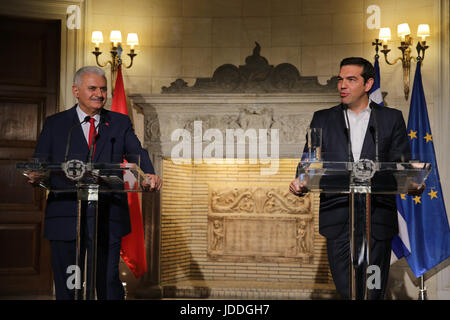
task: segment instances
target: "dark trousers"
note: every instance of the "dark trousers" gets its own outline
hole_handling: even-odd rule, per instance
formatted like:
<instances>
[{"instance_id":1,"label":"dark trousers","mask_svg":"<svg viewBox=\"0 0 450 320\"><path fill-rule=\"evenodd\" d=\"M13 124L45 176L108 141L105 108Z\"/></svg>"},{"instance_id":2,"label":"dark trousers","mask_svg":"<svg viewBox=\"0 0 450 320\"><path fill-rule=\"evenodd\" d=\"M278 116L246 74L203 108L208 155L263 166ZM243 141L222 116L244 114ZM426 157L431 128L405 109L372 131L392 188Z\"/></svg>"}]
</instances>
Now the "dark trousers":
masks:
<instances>
[{"instance_id":1,"label":"dark trousers","mask_svg":"<svg viewBox=\"0 0 450 320\"><path fill-rule=\"evenodd\" d=\"M124 290L119 275L119 267L121 243L121 238L111 238L109 235L99 234L98 238L97 255L96 282L96 291L98 299L119 300L124 299ZM63 241L51 240L51 256L52 266L54 277L56 300L73 300L75 292L73 286L75 283L74 279L76 259L76 241ZM92 260L91 254L93 241L93 218L87 218L83 223L84 227L81 233L81 255L80 259L81 269L81 287L83 284L84 264L86 251L87 251L87 264L91 266ZM86 283L90 283L90 278L88 272L88 279L84 279ZM89 292L89 287L86 291Z\"/></svg>"},{"instance_id":2,"label":"dark trousers","mask_svg":"<svg viewBox=\"0 0 450 320\"><path fill-rule=\"evenodd\" d=\"M328 257L330 268L335 285L338 292L344 299L350 299L350 241L349 237L350 231L347 223L342 232L336 239L327 239L327 245ZM369 283L373 289L368 289L368 300L375 300L384 299L390 266L392 239L382 240L377 240L371 237L370 242L370 258L369 265L373 267L367 272ZM356 299L364 299L366 284L366 265L365 252L361 251L363 236L365 229L365 205L364 196L357 194L355 205L355 228L356 232L355 243L356 253L363 252L359 257L357 253L354 261L358 261L361 263L356 263L357 267L355 271L356 277ZM377 279L379 285L377 289ZM375 278L379 275L379 279Z\"/></svg>"},{"instance_id":3,"label":"dark trousers","mask_svg":"<svg viewBox=\"0 0 450 320\"><path fill-rule=\"evenodd\" d=\"M350 244L347 232L341 236L332 240L327 240L328 258L333 279L338 293L345 299L349 299L350 279ZM372 300L384 299L390 266L391 248L391 244L392 240L375 240L372 236L371 241L370 264L380 268L380 289L373 289L369 290L369 299ZM357 299L362 299L364 295L365 282L366 280L364 264L356 268L356 295ZM375 274L373 270L367 274L370 276Z\"/></svg>"}]
</instances>

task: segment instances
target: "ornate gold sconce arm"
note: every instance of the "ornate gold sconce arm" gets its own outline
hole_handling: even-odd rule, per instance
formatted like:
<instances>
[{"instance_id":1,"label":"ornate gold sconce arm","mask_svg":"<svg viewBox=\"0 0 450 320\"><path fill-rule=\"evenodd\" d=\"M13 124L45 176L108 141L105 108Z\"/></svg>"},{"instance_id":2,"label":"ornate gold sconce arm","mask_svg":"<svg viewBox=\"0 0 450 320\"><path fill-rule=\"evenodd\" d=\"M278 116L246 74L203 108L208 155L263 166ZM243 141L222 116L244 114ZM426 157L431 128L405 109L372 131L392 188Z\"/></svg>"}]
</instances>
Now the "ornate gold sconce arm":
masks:
<instances>
[{"instance_id":1,"label":"ornate gold sconce arm","mask_svg":"<svg viewBox=\"0 0 450 320\"><path fill-rule=\"evenodd\" d=\"M411 56L411 50L410 46L412 43L412 38L408 35L405 36L405 41L401 41L401 46L397 48L402 51L402 55L401 60L402 64L403 74L403 78L404 90L405 100L407 100L409 96L410 77L411 61L412 60L416 60L415 58Z\"/></svg>"},{"instance_id":2,"label":"ornate gold sconce arm","mask_svg":"<svg viewBox=\"0 0 450 320\"><path fill-rule=\"evenodd\" d=\"M92 53L95 55L96 63L99 67L103 68L109 64L111 65L111 83L112 93L113 95L117 72L119 67L122 63L121 57L123 50L121 45L122 39L120 31L116 30L112 30L110 37L111 43L111 47L110 54L112 59L103 64L99 62L99 57L102 53L99 48L99 44L103 42L103 36L101 31L92 31L92 42L96 44L95 49ZM134 58L136 55L134 47L139 44L138 37L136 33L129 33L127 39L127 45L130 45L130 52L127 54L130 58L130 63L128 66L124 66L128 69L132 67Z\"/></svg>"},{"instance_id":3,"label":"ornate gold sconce arm","mask_svg":"<svg viewBox=\"0 0 450 320\"><path fill-rule=\"evenodd\" d=\"M403 60L401 59L403 58L399 57L392 62L389 61L387 56L388 54L391 50L387 48L387 45L383 45L383 49L379 51L381 51L384 54L385 60L386 63L390 65L395 65L397 62Z\"/></svg>"},{"instance_id":4,"label":"ornate gold sconce arm","mask_svg":"<svg viewBox=\"0 0 450 320\"><path fill-rule=\"evenodd\" d=\"M128 66L124 66L128 69L131 68L133 64L133 60L136 55L137 55L134 50L135 49L131 49L130 51L131 52L127 54L130 58L130 63Z\"/></svg>"},{"instance_id":5,"label":"ornate gold sconce arm","mask_svg":"<svg viewBox=\"0 0 450 320\"><path fill-rule=\"evenodd\" d=\"M111 65L111 83L112 93L113 95L115 85L115 81L119 65L123 65L121 57L122 51L120 44L116 47L113 44L110 52L111 56L111 60L108 61L103 64L99 62L99 57L102 53L97 46L93 52L96 58L96 62L98 66L103 68L109 64ZM134 49L130 49L130 53L127 54L130 56L130 62L128 66L124 66L128 69L132 67L134 57L138 55L135 53Z\"/></svg>"},{"instance_id":6,"label":"ornate gold sconce arm","mask_svg":"<svg viewBox=\"0 0 450 320\"><path fill-rule=\"evenodd\" d=\"M96 48L95 46L95 51L91 52L95 55L96 59L96 63L98 66L103 68L104 67L109 63L111 62L109 61L104 64L101 64L99 61L99 57L102 53L97 46Z\"/></svg>"},{"instance_id":7,"label":"ornate gold sconce arm","mask_svg":"<svg viewBox=\"0 0 450 320\"><path fill-rule=\"evenodd\" d=\"M402 53L400 57L396 58L393 62L389 61L388 55L391 50L388 48L387 41L391 39L391 35L390 28L380 28L379 37L372 45L376 46L376 58L378 58L378 47L382 45L382 49L380 51L384 54L385 60L388 65L393 65L400 61L402 62L403 78L404 92L405 100L408 100L409 94L411 61L423 61L425 55L425 51L429 48L426 44L425 38L430 35L429 25L425 24L422 24L418 26L417 36L423 38L418 43L416 47L417 53L417 57L411 56L411 48L413 41L412 37L410 35L410 30L407 22L402 24L398 25L398 35L401 39L400 45L398 48ZM378 40L383 40L383 44Z\"/></svg>"}]
</instances>

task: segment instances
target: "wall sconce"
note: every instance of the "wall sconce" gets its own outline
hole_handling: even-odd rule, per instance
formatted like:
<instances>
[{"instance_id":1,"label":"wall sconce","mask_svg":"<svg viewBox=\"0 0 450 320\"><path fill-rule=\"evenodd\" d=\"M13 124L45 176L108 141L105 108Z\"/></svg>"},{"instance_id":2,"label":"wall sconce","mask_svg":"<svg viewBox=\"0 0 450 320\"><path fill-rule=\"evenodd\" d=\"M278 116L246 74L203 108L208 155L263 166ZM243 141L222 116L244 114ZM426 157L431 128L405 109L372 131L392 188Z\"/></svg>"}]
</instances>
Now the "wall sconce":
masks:
<instances>
[{"instance_id":1,"label":"wall sconce","mask_svg":"<svg viewBox=\"0 0 450 320\"><path fill-rule=\"evenodd\" d=\"M99 63L99 55L103 53L100 51L99 44L103 42L103 35L101 31L92 31L92 41L95 45L94 51L92 52L95 56L97 65L103 68L108 64L112 65L111 66L111 75L112 87L114 91L115 80L118 67L122 62L121 55L123 50L121 45L122 39L121 32L116 30L112 30L110 34L110 40L112 48L110 52L112 59L103 64ZM128 33L127 39L127 43L130 47L130 52L127 54L130 58L130 63L126 68L130 68L133 64L133 60L136 55L134 47L139 44L138 37L137 33Z\"/></svg>"},{"instance_id":2,"label":"wall sconce","mask_svg":"<svg viewBox=\"0 0 450 320\"><path fill-rule=\"evenodd\" d=\"M372 45L376 46L376 58L378 58L378 47L382 45L383 49L379 50L384 54L386 64L393 65L400 61L402 62L403 75L404 91L405 100L408 100L409 93L411 60L418 61L424 60L425 51L428 47L426 44L426 37L430 35L430 29L428 24L422 24L418 26L417 36L422 38L416 45L417 57L418 58L411 56L411 46L413 42L413 39L410 35L410 29L408 23L398 24L397 33L400 38L400 46L397 48L402 51L402 56L397 58L392 63L388 59L388 53L392 50L388 49L387 41L391 39L391 33L390 28L380 28L379 35L372 44Z\"/></svg>"}]
</instances>

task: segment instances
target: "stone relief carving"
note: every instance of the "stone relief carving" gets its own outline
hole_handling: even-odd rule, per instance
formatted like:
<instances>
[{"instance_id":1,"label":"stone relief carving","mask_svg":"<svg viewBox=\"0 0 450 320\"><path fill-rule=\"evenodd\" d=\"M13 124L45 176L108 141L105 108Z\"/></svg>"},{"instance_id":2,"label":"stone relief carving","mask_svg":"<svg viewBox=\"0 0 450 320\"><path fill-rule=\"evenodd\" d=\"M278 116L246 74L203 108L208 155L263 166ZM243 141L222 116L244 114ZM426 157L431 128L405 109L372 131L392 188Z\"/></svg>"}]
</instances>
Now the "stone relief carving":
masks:
<instances>
[{"instance_id":1,"label":"stone relief carving","mask_svg":"<svg viewBox=\"0 0 450 320\"><path fill-rule=\"evenodd\" d=\"M309 250L307 242L307 237L308 233L307 226L307 222L303 220L300 220L297 225L297 234L296 238L297 242L297 252L298 254L307 253Z\"/></svg>"},{"instance_id":2,"label":"stone relief carving","mask_svg":"<svg viewBox=\"0 0 450 320\"><path fill-rule=\"evenodd\" d=\"M144 123L145 129L145 139L146 141L155 142L159 142L160 140L161 134L159 122L159 119L155 118L151 118L151 119L146 118Z\"/></svg>"},{"instance_id":3,"label":"stone relief carving","mask_svg":"<svg viewBox=\"0 0 450 320\"><path fill-rule=\"evenodd\" d=\"M265 57L261 56L261 46L255 41L256 46L253 50L253 54L245 59L246 64L238 67L231 64L225 64L218 67L214 72L212 78L198 78L193 86L189 87L186 81L179 79L171 83L170 87L162 86L162 93L166 94L177 93L268 93L274 92L299 93L314 93L335 92L337 84L337 77L333 77L328 81L326 85L321 85L318 81L317 77L302 77L295 66L289 63L282 63L276 66L270 65Z\"/></svg>"},{"instance_id":4,"label":"stone relief carving","mask_svg":"<svg viewBox=\"0 0 450 320\"><path fill-rule=\"evenodd\" d=\"M223 249L224 228L223 223L224 225L223 219L219 219L217 218L212 221L212 241L211 246L210 246L212 251L222 251Z\"/></svg>"},{"instance_id":5,"label":"stone relief carving","mask_svg":"<svg viewBox=\"0 0 450 320\"><path fill-rule=\"evenodd\" d=\"M240 108L240 112L236 121L244 131L250 128L255 129L267 129L271 128L274 121L273 118L273 108L250 107Z\"/></svg>"},{"instance_id":6,"label":"stone relief carving","mask_svg":"<svg viewBox=\"0 0 450 320\"><path fill-rule=\"evenodd\" d=\"M284 143L289 143L296 144L305 139L306 132L306 128L308 127L310 122L310 118L303 115L284 115L280 116L274 116L274 122L272 126L273 129L278 129L279 133L280 141Z\"/></svg>"},{"instance_id":7,"label":"stone relief carving","mask_svg":"<svg viewBox=\"0 0 450 320\"><path fill-rule=\"evenodd\" d=\"M237 262L254 261L280 262L297 261L307 263L313 258L313 250L314 244L312 219L308 219L300 220L284 218L280 218L276 220L264 218L262 219L249 219L245 217L209 217L208 222L208 240L207 249L208 257L213 260L233 261Z\"/></svg>"},{"instance_id":8,"label":"stone relief carving","mask_svg":"<svg viewBox=\"0 0 450 320\"><path fill-rule=\"evenodd\" d=\"M235 129L242 128L238 122L238 116L234 115L203 115L184 119L178 122L178 126L194 134L194 121L202 121L202 126L203 132L208 129L212 128L221 130L224 134L226 129Z\"/></svg>"},{"instance_id":9,"label":"stone relief carving","mask_svg":"<svg viewBox=\"0 0 450 320\"><path fill-rule=\"evenodd\" d=\"M279 214L283 213L288 214L309 214L311 211L311 205L310 193L303 197L297 197L293 195L284 187L247 187L225 187L218 189L214 189L210 191L210 209L211 213L262 213Z\"/></svg>"},{"instance_id":10,"label":"stone relief carving","mask_svg":"<svg viewBox=\"0 0 450 320\"><path fill-rule=\"evenodd\" d=\"M230 190L212 191L211 196L211 206L212 212L223 213L229 212L244 213L242 212L250 213L254 211L254 203L252 200L252 194L249 189L234 188Z\"/></svg>"},{"instance_id":11,"label":"stone relief carving","mask_svg":"<svg viewBox=\"0 0 450 320\"><path fill-rule=\"evenodd\" d=\"M192 135L194 132L194 121L202 121L203 134L208 128L215 128L221 130L224 135L227 129L242 129L245 131L248 129L268 129L268 137L270 137L270 129L279 129L279 135L280 143L284 143L297 144L304 140L306 133L306 129L309 125L310 119L304 115L299 114L283 115L275 115L273 108L267 107L250 106L240 108L238 114L220 115L200 115L194 116L174 114L164 119L164 125L160 126L160 120L156 119L145 119L145 140L151 142L170 141L172 131L179 128L188 130Z\"/></svg>"},{"instance_id":12,"label":"stone relief carving","mask_svg":"<svg viewBox=\"0 0 450 320\"><path fill-rule=\"evenodd\" d=\"M267 192L268 199L265 208L265 212L270 213L277 213L300 214L309 214L311 211L311 203L310 194L308 194L303 197L298 197L294 196L288 191L278 189Z\"/></svg>"},{"instance_id":13,"label":"stone relief carving","mask_svg":"<svg viewBox=\"0 0 450 320\"><path fill-rule=\"evenodd\" d=\"M207 244L209 258L215 260L238 261L269 261L273 262L288 261L308 262L313 256L313 246L314 240L312 195L308 194L302 198L294 196L283 186L239 186L209 185L208 237Z\"/></svg>"}]
</instances>

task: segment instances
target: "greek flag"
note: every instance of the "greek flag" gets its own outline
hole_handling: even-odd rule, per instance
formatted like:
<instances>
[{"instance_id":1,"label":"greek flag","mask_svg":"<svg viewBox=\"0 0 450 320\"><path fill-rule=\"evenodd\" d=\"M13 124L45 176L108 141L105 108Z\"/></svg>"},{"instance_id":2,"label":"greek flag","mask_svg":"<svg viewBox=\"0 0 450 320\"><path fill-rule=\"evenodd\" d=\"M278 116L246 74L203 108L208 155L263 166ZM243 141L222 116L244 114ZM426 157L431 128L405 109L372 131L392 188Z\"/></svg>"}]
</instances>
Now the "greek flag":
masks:
<instances>
[{"instance_id":1,"label":"greek flag","mask_svg":"<svg viewBox=\"0 0 450 320\"><path fill-rule=\"evenodd\" d=\"M400 212L398 212L398 216L399 232L394 238L392 242L391 264L393 263L402 257L409 255L411 250L406 222ZM376 58L374 63L375 75L374 83L371 89L369 98L376 103L383 106L384 105L380 85L380 71L378 58ZM401 196L397 196L397 205L398 203L398 198Z\"/></svg>"},{"instance_id":2,"label":"greek flag","mask_svg":"<svg viewBox=\"0 0 450 320\"><path fill-rule=\"evenodd\" d=\"M380 72L378 58L376 58L375 61L374 65L375 73L375 80L373 85L370 91L369 99L380 105L384 106L383 99L380 86Z\"/></svg>"},{"instance_id":3,"label":"greek flag","mask_svg":"<svg viewBox=\"0 0 450 320\"><path fill-rule=\"evenodd\" d=\"M393 239L393 250L398 259L404 256L416 277L420 277L429 270L450 257L450 231L441 187L433 142L433 138L429 122L425 97L423 89L421 74L421 62L419 61L416 68L410 107L407 130L411 146L412 158L432 164L432 172L426 182L426 190L419 196L411 196L404 194L397 196L397 205L399 216L399 225L401 218L405 225L400 225L399 240Z\"/></svg>"}]
</instances>

